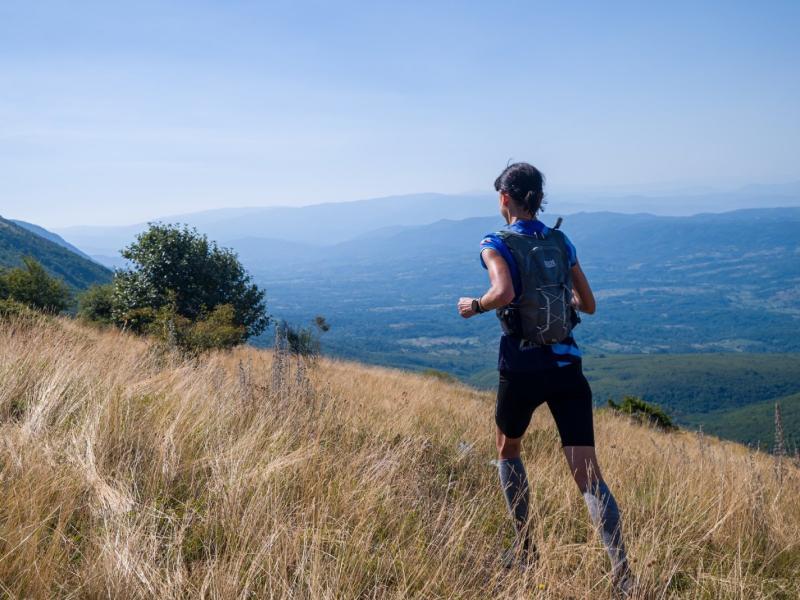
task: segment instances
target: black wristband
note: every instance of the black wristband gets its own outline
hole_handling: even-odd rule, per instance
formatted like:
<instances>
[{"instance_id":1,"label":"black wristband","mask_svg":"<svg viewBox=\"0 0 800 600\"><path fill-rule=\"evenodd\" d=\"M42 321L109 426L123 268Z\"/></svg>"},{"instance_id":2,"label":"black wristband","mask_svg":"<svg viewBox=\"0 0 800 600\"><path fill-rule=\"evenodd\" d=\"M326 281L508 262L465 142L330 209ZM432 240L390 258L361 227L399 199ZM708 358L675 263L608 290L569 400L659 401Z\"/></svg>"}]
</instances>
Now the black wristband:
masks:
<instances>
[{"instance_id":1,"label":"black wristband","mask_svg":"<svg viewBox=\"0 0 800 600\"><path fill-rule=\"evenodd\" d=\"M474 299L473 304L473 309L476 313L480 314L486 312L484 308L482 306L479 298L476 299Z\"/></svg>"}]
</instances>

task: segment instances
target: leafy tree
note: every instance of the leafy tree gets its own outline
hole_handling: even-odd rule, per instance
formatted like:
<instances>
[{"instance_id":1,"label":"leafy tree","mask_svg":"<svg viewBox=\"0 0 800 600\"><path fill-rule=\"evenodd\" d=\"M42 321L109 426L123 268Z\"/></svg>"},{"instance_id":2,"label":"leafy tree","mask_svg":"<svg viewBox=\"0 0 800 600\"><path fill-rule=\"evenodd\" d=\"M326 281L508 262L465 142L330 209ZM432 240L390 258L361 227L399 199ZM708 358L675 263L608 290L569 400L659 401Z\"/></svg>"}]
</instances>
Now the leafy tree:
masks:
<instances>
[{"instance_id":1,"label":"leafy tree","mask_svg":"<svg viewBox=\"0 0 800 600\"><path fill-rule=\"evenodd\" d=\"M91 321L109 324L113 322L113 314L114 288L113 284L93 285L80 295L78 299L79 308L78 315L83 318Z\"/></svg>"},{"instance_id":2,"label":"leafy tree","mask_svg":"<svg viewBox=\"0 0 800 600\"><path fill-rule=\"evenodd\" d=\"M23 257L24 266L8 270L0 275L0 290L6 298L46 312L59 313L68 308L72 301L70 289L62 280L49 275L41 264L31 257Z\"/></svg>"},{"instance_id":3,"label":"leafy tree","mask_svg":"<svg viewBox=\"0 0 800 600\"><path fill-rule=\"evenodd\" d=\"M673 430L678 428L664 410L653 404L647 402L636 396L625 396L620 404L615 403L612 399L608 399L608 405L616 411L630 415L640 422L648 422L663 430Z\"/></svg>"},{"instance_id":4,"label":"leafy tree","mask_svg":"<svg viewBox=\"0 0 800 600\"><path fill-rule=\"evenodd\" d=\"M145 332L158 320L163 322L183 323L182 318L192 323L208 320L219 306L230 306L211 318L218 327L224 322L239 333L237 343L264 331L269 321L264 300L265 293L253 283L233 251L219 246L188 226L151 223L148 230L138 235L135 241L120 253L133 264L132 270L119 272L115 276L112 315L115 320L136 331Z\"/></svg>"}]
</instances>

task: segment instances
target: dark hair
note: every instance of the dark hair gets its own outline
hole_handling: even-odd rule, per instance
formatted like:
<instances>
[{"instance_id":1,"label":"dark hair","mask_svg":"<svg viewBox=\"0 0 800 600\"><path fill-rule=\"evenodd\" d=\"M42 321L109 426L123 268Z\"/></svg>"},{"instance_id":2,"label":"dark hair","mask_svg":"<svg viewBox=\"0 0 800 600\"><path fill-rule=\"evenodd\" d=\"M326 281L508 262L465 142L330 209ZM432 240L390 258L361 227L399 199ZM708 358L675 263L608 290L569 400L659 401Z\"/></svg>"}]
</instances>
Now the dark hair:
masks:
<instances>
[{"instance_id":1,"label":"dark hair","mask_svg":"<svg viewBox=\"0 0 800 600\"><path fill-rule=\"evenodd\" d=\"M497 178L494 183L495 191L507 193L521 208L527 208L534 217L539 210L543 210L544 196L543 190L544 182L544 175L531 164L523 162L509 164Z\"/></svg>"}]
</instances>

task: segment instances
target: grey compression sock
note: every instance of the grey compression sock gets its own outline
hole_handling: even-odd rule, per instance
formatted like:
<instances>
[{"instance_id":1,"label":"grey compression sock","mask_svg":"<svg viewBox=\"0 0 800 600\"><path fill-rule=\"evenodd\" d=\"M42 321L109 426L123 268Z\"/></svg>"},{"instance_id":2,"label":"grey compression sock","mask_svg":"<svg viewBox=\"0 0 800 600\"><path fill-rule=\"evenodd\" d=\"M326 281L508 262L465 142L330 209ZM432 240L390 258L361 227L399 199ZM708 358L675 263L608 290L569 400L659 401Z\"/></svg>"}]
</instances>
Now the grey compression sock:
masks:
<instances>
[{"instance_id":1,"label":"grey compression sock","mask_svg":"<svg viewBox=\"0 0 800 600\"><path fill-rule=\"evenodd\" d=\"M524 545L527 549L527 536L524 530L528 517L529 492L526 472L521 457L507 459L499 459L498 464L499 477L504 493L507 506L514 520L515 528L518 535L523 534Z\"/></svg>"},{"instance_id":2,"label":"grey compression sock","mask_svg":"<svg viewBox=\"0 0 800 600\"><path fill-rule=\"evenodd\" d=\"M590 517L595 527L599 529L602 541L612 562L612 571L616 576L628 568L626 552L622 537L619 511L614 497L603 480L598 480L583 495L589 511Z\"/></svg>"}]
</instances>

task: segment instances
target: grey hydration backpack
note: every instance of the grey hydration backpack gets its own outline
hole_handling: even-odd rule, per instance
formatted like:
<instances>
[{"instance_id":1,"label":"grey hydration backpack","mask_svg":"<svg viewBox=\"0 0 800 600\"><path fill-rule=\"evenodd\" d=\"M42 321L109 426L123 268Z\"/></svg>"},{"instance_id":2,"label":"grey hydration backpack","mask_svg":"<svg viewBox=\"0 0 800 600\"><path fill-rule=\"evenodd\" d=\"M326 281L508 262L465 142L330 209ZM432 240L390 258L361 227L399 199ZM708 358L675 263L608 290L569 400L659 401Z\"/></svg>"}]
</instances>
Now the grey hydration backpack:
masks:
<instances>
[{"instance_id":1,"label":"grey hydration backpack","mask_svg":"<svg viewBox=\"0 0 800 600\"><path fill-rule=\"evenodd\" d=\"M572 282L568 251L564 234L556 228L551 228L546 235L529 235L508 231L502 231L497 233L509 249L518 267L522 286L521 295L514 302L496 311L504 332L537 345L545 345L559 343L569 336L578 319L577 313L571 305L572 293Z\"/></svg>"}]
</instances>

